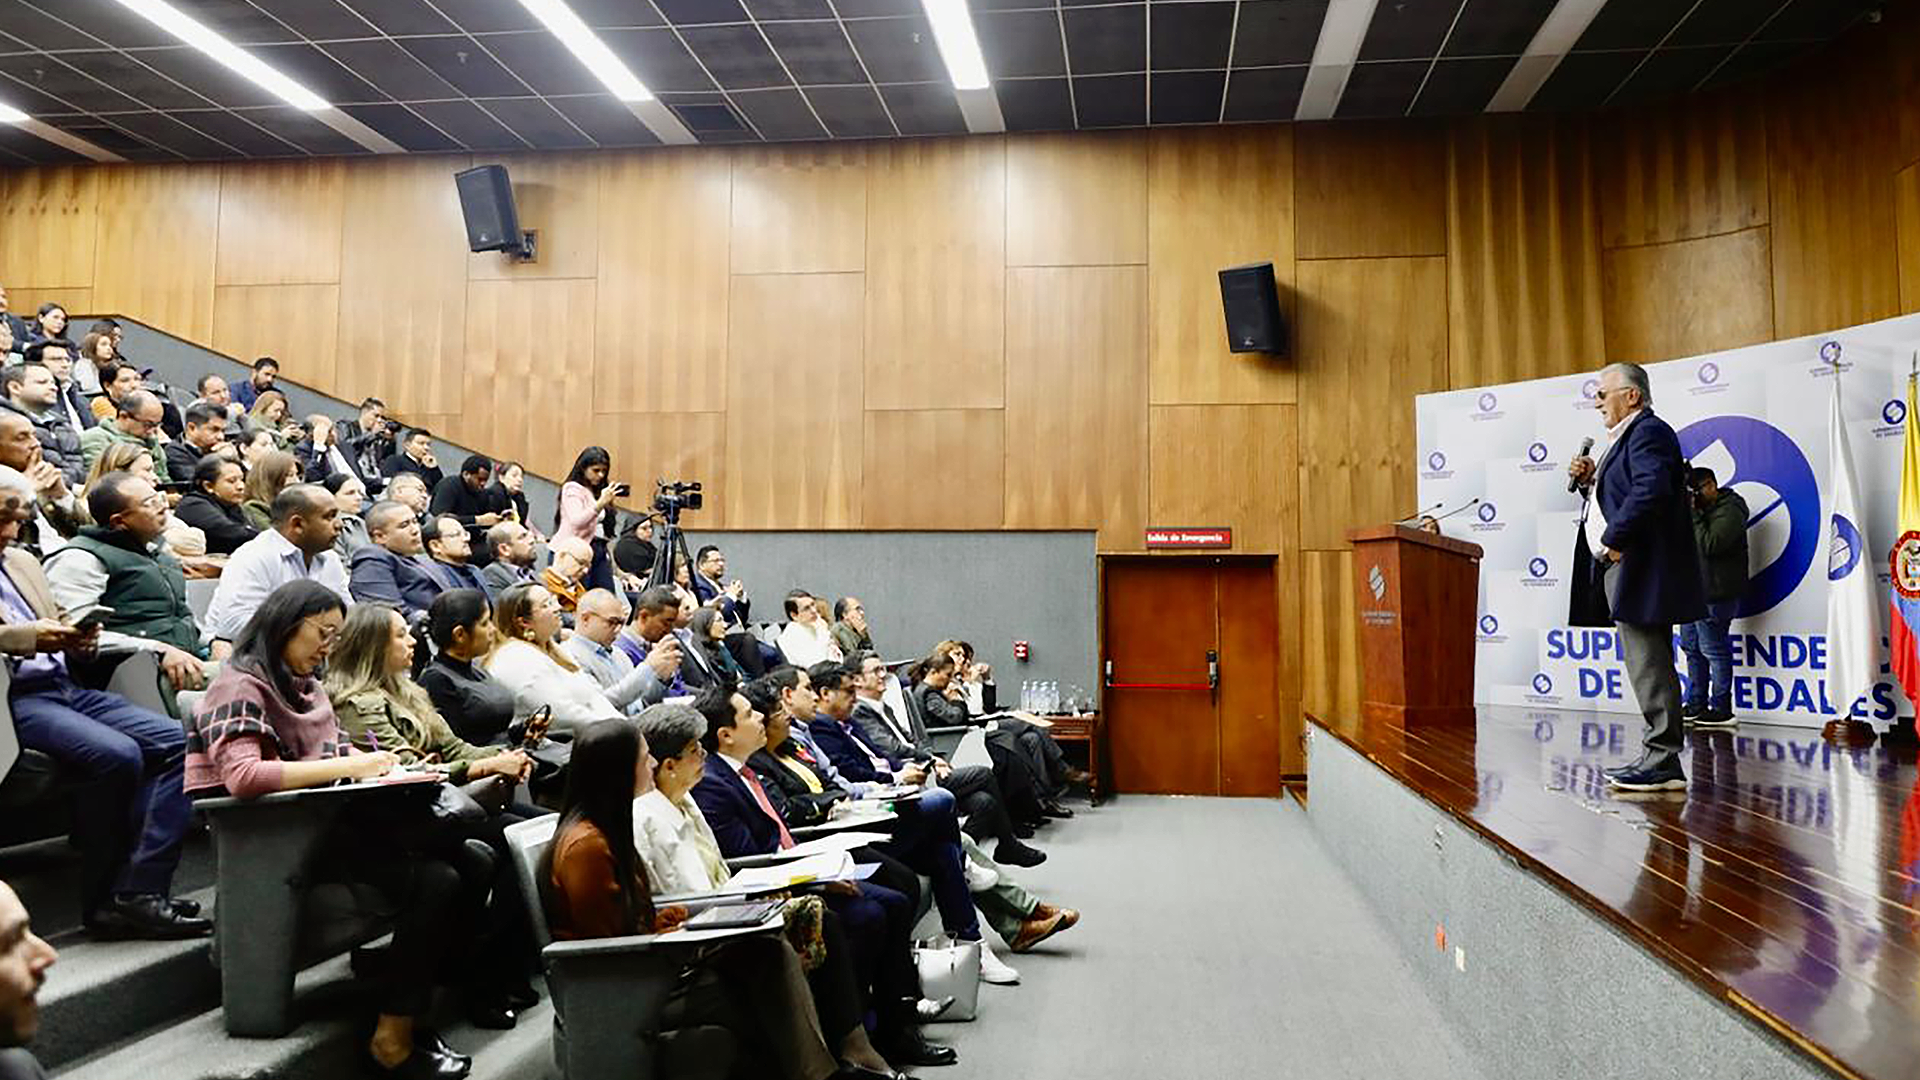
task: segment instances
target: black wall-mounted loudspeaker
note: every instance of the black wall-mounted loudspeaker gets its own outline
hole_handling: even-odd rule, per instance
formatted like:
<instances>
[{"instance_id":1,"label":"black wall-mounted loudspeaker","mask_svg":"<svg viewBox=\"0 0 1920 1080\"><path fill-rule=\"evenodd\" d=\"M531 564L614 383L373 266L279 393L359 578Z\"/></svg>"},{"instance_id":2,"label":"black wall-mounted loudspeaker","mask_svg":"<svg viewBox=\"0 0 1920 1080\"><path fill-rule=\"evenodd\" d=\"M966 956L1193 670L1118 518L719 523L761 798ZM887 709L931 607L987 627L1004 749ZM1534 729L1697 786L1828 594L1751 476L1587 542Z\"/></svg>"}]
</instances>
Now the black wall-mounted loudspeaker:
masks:
<instances>
[{"instance_id":1,"label":"black wall-mounted loudspeaker","mask_svg":"<svg viewBox=\"0 0 1920 1080\"><path fill-rule=\"evenodd\" d=\"M1286 329L1281 315L1273 264L1269 261L1227 268L1219 271L1219 277L1228 343L1231 352L1283 355L1288 351Z\"/></svg>"},{"instance_id":2,"label":"black wall-mounted loudspeaker","mask_svg":"<svg viewBox=\"0 0 1920 1080\"><path fill-rule=\"evenodd\" d=\"M503 251L526 258L528 243L520 228L512 188L505 166L492 164L457 172L455 178L470 249L474 252Z\"/></svg>"}]
</instances>

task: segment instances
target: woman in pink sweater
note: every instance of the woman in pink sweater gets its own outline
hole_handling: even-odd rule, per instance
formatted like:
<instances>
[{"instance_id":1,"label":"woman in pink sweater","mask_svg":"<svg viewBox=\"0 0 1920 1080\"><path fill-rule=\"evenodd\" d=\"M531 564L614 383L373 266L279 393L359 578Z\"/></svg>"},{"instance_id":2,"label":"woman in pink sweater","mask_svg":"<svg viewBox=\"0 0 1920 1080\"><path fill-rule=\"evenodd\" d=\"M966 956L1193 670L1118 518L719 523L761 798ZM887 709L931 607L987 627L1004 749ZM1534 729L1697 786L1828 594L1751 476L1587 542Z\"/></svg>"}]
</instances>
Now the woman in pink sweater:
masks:
<instances>
[{"instance_id":1,"label":"woman in pink sweater","mask_svg":"<svg viewBox=\"0 0 1920 1080\"><path fill-rule=\"evenodd\" d=\"M610 509L615 499L628 493L628 485L611 483L610 454L604 447L590 446L579 453L561 489L556 515L555 537L570 536L592 545L593 561L585 580L586 589L601 588L612 590L615 584L608 546L615 531L615 515Z\"/></svg>"},{"instance_id":2,"label":"woman in pink sweater","mask_svg":"<svg viewBox=\"0 0 1920 1080\"><path fill-rule=\"evenodd\" d=\"M274 590L241 630L231 658L207 690L189 725L185 789L194 796L230 794L240 798L379 777L396 767L395 755L374 747L363 753L349 746L316 675L344 624L345 606L336 593L312 580L297 580ZM392 823L368 816L391 810L391 799L355 798L343 815L333 847L344 857L330 860L353 877L381 888L397 900L398 913L375 1009L378 1015L368 1050L375 1064L391 1077L451 1079L466 1075L472 1061L436 1040L415 1039L415 1019L427 1012L436 971L482 916L487 880L483 869L475 883L475 869L408 847L395 839Z\"/></svg>"}]
</instances>

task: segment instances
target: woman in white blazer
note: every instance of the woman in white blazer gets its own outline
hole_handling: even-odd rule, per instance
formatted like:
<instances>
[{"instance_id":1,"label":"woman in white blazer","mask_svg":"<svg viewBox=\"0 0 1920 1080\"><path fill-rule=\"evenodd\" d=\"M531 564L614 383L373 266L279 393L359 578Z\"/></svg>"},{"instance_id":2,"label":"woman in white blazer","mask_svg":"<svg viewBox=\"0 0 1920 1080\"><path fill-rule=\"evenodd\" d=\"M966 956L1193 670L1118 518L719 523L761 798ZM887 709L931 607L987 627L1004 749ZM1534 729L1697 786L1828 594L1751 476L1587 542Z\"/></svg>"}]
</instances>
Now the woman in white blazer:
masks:
<instances>
[{"instance_id":1,"label":"woman in white blazer","mask_svg":"<svg viewBox=\"0 0 1920 1080\"><path fill-rule=\"evenodd\" d=\"M609 702L594 679L565 656L553 643L561 627L560 608L554 595L538 583L524 583L505 590L496 602L495 617L501 640L483 664L490 675L515 693L515 719L523 719L542 706L552 708L552 731L570 733L597 721L621 717L622 713Z\"/></svg>"}]
</instances>

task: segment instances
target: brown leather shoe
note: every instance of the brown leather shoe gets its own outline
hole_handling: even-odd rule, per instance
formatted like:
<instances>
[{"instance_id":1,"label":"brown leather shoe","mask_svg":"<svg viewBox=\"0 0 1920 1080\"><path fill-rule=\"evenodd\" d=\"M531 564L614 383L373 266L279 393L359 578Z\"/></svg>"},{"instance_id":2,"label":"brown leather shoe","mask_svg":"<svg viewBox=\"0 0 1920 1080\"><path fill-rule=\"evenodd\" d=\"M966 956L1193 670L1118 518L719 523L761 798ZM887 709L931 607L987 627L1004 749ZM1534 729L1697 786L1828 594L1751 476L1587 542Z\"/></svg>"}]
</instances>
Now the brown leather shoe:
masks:
<instances>
[{"instance_id":1,"label":"brown leather shoe","mask_svg":"<svg viewBox=\"0 0 1920 1080\"><path fill-rule=\"evenodd\" d=\"M1024 953L1045 939L1064 929L1062 913L1057 912L1048 917L1040 917L1036 911L1035 916L1023 922L1013 941L1008 943L1014 953Z\"/></svg>"},{"instance_id":2,"label":"brown leather shoe","mask_svg":"<svg viewBox=\"0 0 1920 1080\"><path fill-rule=\"evenodd\" d=\"M1044 919L1057 915L1061 916L1062 924L1058 929L1063 930L1073 927L1080 920L1080 913L1075 909L1058 907L1044 902L1037 902L1032 914L1034 919Z\"/></svg>"}]
</instances>

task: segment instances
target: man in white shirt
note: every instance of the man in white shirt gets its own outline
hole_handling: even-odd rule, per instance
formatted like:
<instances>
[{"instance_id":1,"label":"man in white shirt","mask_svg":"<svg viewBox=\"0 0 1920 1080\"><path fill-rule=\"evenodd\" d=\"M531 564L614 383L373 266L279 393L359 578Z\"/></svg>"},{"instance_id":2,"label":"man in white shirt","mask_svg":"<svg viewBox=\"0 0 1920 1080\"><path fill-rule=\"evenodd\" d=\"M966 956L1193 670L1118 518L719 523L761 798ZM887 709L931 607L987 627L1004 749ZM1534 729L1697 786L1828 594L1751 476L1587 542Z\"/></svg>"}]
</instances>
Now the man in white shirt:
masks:
<instances>
[{"instance_id":1,"label":"man in white shirt","mask_svg":"<svg viewBox=\"0 0 1920 1080\"><path fill-rule=\"evenodd\" d=\"M797 667L806 668L826 660L841 661L845 658L820 613L812 595L801 589L794 589L786 596L785 609L789 621L778 636L777 645L789 663Z\"/></svg>"},{"instance_id":2,"label":"man in white shirt","mask_svg":"<svg viewBox=\"0 0 1920 1080\"><path fill-rule=\"evenodd\" d=\"M645 661L637 664L623 651L613 646L628 616L627 602L605 589L593 589L584 594L575 609L575 632L558 646L598 683L611 704L634 716L650 705L664 701L672 688L670 681L678 665L678 657L668 657L668 650L658 650Z\"/></svg>"},{"instance_id":3,"label":"man in white shirt","mask_svg":"<svg viewBox=\"0 0 1920 1080\"><path fill-rule=\"evenodd\" d=\"M271 527L233 552L211 602L203 634L214 641L232 641L262 603L278 586L300 579L312 579L336 592L347 605L353 603L346 571L338 555L332 549L337 534L339 510L334 496L318 484L296 484L283 489L271 506Z\"/></svg>"}]
</instances>

